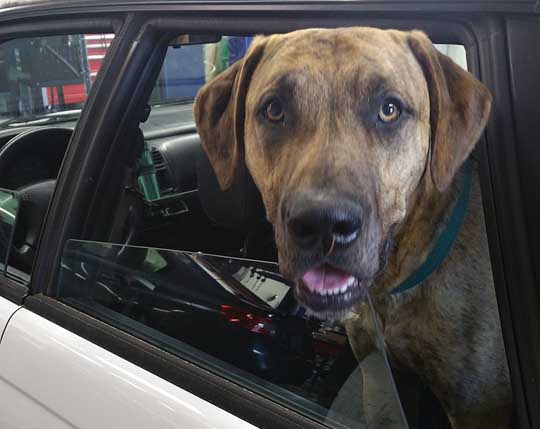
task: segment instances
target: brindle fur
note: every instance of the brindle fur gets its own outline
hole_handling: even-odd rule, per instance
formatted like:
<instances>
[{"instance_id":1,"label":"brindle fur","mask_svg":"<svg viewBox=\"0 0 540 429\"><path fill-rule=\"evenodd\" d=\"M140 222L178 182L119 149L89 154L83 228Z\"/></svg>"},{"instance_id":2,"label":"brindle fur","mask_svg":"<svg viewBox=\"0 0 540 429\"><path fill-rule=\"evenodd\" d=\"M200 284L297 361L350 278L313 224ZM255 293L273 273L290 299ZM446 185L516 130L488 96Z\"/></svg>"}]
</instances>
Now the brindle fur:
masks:
<instances>
[{"instance_id":1,"label":"brindle fur","mask_svg":"<svg viewBox=\"0 0 540 429\"><path fill-rule=\"evenodd\" d=\"M314 29L257 38L244 58L201 89L196 99L195 116L201 140L223 189L231 185L240 162L245 162L263 198L268 218L274 227L282 274L296 280L311 267L326 262L345 269L369 286L384 333L387 349L397 363L414 371L427 382L442 403L454 428L508 428L511 405L511 391L489 262L479 187L475 179L467 218L457 240L445 261L419 288L396 296L388 294L423 262L453 206L461 178L455 174L471 152L488 119L492 96L480 82L436 51L424 33L362 28L327 30ZM315 190L328 199L344 195L363 205L364 217L361 236L349 247L328 254L324 246L307 251L298 248L289 236L285 222L287 204L303 192ZM371 322L364 303L341 313L319 312L318 317L342 318L357 358L362 359L374 348ZM375 121L383 94L399 94L408 107L398 126L383 127ZM285 119L280 125L270 124L260 117L261 106L270 93L283 100ZM393 240L385 266L382 255L387 239Z\"/></svg>"}]
</instances>

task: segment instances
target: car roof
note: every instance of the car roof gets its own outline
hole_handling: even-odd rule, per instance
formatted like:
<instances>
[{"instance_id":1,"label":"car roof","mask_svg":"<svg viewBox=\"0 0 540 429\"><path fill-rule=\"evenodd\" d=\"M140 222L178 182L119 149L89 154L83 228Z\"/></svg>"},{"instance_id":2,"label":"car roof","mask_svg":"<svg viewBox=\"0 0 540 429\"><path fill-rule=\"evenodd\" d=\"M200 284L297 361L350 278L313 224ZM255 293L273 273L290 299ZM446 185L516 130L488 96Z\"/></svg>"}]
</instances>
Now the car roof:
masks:
<instances>
[{"instance_id":1,"label":"car roof","mask_svg":"<svg viewBox=\"0 0 540 429\"><path fill-rule=\"evenodd\" d=\"M446 0L208 0L204 1L190 0L0 0L0 16L4 16L24 12L30 13L34 11L57 13L66 13L75 9L79 12L90 11L104 8L110 11L130 11L134 10L168 8L172 6L196 8L205 5L214 5L222 9L227 7L238 8L250 7L254 9L263 4L270 7L293 6L303 7L313 5L332 8L351 7L373 11L406 11L417 12L421 11L454 12L489 12L540 13L540 3L535 0L483 0L457 0L452 1Z\"/></svg>"}]
</instances>

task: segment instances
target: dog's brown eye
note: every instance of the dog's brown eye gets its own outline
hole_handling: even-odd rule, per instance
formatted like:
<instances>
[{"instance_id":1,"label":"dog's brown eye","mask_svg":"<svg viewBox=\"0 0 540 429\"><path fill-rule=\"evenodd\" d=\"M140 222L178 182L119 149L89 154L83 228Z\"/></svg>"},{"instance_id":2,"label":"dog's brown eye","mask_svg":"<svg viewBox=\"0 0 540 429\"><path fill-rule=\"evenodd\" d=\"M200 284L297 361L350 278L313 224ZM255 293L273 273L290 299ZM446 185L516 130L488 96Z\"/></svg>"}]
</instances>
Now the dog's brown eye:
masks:
<instances>
[{"instance_id":1,"label":"dog's brown eye","mask_svg":"<svg viewBox=\"0 0 540 429\"><path fill-rule=\"evenodd\" d=\"M397 103L390 101L384 102L379 111L379 116L378 114L380 120L385 123L389 123L395 121L399 116L401 112L400 108L398 107Z\"/></svg>"},{"instance_id":2,"label":"dog's brown eye","mask_svg":"<svg viewBox=\"0 0 540 429\"><path fill-rule=\"evenodd\" d=\"M265 111L265 115L267 119L273 122L278 122L282 120L284 116L283 108L282 107L281 103L277 100L271 100L267 105Z\"/></svg>"}]
</instances>

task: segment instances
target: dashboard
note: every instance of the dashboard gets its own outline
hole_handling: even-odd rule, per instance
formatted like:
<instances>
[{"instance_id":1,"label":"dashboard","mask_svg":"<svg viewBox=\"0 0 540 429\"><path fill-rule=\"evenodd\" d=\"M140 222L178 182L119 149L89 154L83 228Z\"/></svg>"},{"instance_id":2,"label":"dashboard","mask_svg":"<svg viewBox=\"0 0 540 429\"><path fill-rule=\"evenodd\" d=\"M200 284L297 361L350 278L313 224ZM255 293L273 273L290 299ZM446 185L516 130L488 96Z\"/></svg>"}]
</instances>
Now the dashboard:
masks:
<instances>
[{"instance_id":1,"label":"dashboard","mask_svg":"<svg viewBox=\"0 0 540 429\"><path fill-rule=\"evenodd\" d=\"M161 197L165 198L188 192L196 192L197 188L196 171L196 161L201 149L200 140L196 132L192 111L192 104L183 104L179 105L171 105L155 106L146 123L140 125L147 144L150 149L153 163L155 168ZM24 156L14 159L0 174L0 187L15 190L23 186L43 180L56 178L65 154L51 148L52 141L38 141L32 146L32 150L24 152ZM21 127L17 128L0 130L0 150L15 137L31 130L35 130L42 127ZM71 121L52 125L52 126L73 129L77 121Z\"/></svg>"},{"instance_id":2,"label":"dashboard","mask_svg":"<svg viewBox=\"0 0 540 429\"><path fill-rule=\"evenodd\" d=\"M150 148L153 162L156 169L157 178L161 196L166 197L177 194L182 194L188 192L193 192L197 191L196 168L196 162L201 150L201 143L195 127L191 102L186 104L154 106L148 120L140 126L146 142Z\"/></svg>"},{"instance_id":3,"label":"dashboard","mask_svg":"<svg viewBox=\"0 0 540 429\"><path fill-rule=\"evenodd\" d=\"M200 140L194 128L191 130L186 130L184 134L178 135L173 135L151 140L147 140L151 153L156 172L161 197L163 197L189 192L193 192L197 190L196 170L196 164L201 148Z\"/></svg>"},{"instance_id":4,"label":"dashboard","mask_svg":"<svg viewBox=\"0 0 540 429\"><path fill-rule=\"evenodd\" d=\"M149 241L161 240L165 237L186 237L186 231L176 231L173 227L185 223L187 229L196 229L195 223L177 222L178 216L187 214L191 219L201 219L201 215L198 194L196 164L202 150L200 140L193 122L191 104L177 106L160 106L154 109L147 122L140 125L146 145L150 152L159 190L159 198L147 202L138 191L140 203L134 205L140 210L135 217L137 221L129 227L146 234ZM59 173L76 121L72 120L45 126L23 127L0 129L0 188L15 191L20 194L21 202L18 218L24 221L18 222L16 236L22 237L21 242L34 242L27 237L30 231L39 231L54 189L55 181ZM126 186L136 188L138 176L135 172ZM36 185L40 187L39 193L35 189ZM138 169L134 166L134 172Z\"/></svg>"}]
</instances>

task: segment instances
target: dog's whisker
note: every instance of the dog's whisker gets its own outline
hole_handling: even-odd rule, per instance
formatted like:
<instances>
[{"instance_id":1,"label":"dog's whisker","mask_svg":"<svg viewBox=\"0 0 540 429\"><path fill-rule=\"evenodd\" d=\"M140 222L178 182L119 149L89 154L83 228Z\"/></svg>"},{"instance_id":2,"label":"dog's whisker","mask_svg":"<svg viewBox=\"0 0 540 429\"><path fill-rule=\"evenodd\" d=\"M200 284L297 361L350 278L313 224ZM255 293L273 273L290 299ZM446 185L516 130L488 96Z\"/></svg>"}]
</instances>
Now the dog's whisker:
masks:
<instances>
[{"instance_id":1,"label":"dog's whisker","mask_svg":"<svg viewBox=\"0 0 540 429\"><path fill-rule=\"evenodd\" d=\"M335 234L332 234L332 240L331 245L328 251L325 256L330 256L335 246L335 240L336 242Z\"/></svg>"}]
</instances>

